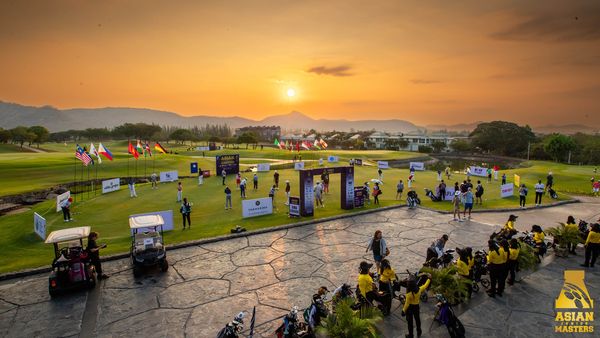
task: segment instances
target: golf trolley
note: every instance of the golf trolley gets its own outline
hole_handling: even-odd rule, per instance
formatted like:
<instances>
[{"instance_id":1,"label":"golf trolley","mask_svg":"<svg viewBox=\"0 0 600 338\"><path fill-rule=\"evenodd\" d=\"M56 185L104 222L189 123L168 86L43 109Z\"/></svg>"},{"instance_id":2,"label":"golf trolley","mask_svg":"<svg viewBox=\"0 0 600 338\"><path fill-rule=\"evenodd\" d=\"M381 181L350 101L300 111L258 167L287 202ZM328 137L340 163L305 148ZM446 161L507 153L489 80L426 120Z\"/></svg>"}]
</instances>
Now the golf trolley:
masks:
<instances>
[{"instance_id":1,"label":"golf trolley","mask_svg":"<svg viewBox=\"0 0 600 338\"><path fill-rule=\"evenodd\" d=\"M52 298L60 293L72 290L87 288L91 289L95 287L96 283L96 275L94 267L90 263L88 252L84 250L83 239L88 237L90 232L90 227L86 226L54 231L50 233L45 242L54 246L55 257L52 263L52 271L49 277L49 293Z\"/></svg>"},{"instance_id":2,"label":"golf trolley","mask_svg":"<svg viewBox=\"0 0 600 338\"><path fill-rule=\"evenodd\" d=\"M132 239L131 250L131 257L133 268L134 277L140 277L144 268L158 266L163 272L168 270L168 262L166 256L166 250L163 241L163 229L164 221L161 215L146 215L130 217L129 221L129 225L131 232Z\"/></svg>"}]
</instances>

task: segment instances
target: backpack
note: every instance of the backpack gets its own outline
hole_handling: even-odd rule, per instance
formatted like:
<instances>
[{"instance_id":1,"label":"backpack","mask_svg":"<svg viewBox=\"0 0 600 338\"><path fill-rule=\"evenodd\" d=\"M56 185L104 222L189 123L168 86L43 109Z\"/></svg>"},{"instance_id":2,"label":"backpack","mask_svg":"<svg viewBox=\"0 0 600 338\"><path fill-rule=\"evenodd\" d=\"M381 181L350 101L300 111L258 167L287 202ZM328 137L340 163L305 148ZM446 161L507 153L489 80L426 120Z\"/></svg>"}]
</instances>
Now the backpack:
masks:
<instances>
[{"instance_id":1,"label":"backpack","mask_svg":"<svg viewBox=\"0 0 600 338\"><path fill-rule=\"evenodd\" d=\"M308 307L304 310L303 315L303 316L305 323L310 323L310 314L313 307L317 305L313 304L310 304L312 305Z\"/></svg>"},{"instance_id":2,"label":"backpack","mask_svg":"<svg viewBox=\"0 0 600 338\"><path fill-rule=\"evenodd\" d=\"M478 191L481 195L482 193L483 195L484 189L482 185L479 185L478 187Z\"/></svg>"},{"instance_id":3,"label":"backpack","mask_svg":"<svg viewBox=\"0 0 600 338\"><path fill-rule=\"evenodd\" d=\"M528 192L528 189L526 188L523 189L524 196L527 196Z\"/></svg>"}]
</instances>

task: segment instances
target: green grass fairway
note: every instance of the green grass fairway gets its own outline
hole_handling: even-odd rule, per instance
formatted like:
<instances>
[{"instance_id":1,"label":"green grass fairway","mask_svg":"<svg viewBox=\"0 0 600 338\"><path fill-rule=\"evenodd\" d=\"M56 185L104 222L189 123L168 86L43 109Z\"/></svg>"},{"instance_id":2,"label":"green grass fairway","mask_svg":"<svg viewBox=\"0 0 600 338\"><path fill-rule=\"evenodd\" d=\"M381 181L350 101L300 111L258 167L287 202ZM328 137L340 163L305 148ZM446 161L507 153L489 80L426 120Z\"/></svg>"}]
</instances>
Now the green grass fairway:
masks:
<instances>
[{"instance_id":1,"label":"green grass fairway","mask_svg":"<svg viewBox=\"0 0 600 338\"><path fill-rule=\"evenodd\" d=\"M128 216L132 214L174 209L176 230L166 233L166 240L168 244L226 234L237 224L250 230L299 221L299 219L289 219L286 214L283 191L279 191L276 197L276 212L272 215L246 219L241 219L241 205L239 194L235 189L234 176L229 176L228 183L234 192L234 210L225 211L223 188L219 178L213 177L206 179L204 185L199 187L196 179L183 179L184 194L193 204L192 220L193 224L192 230L181 231L181 218L176 200L176 183L161 183L158 190L151 190L149 185L137 185L138 198L130 199L126 187L119 191L75 203L73 207L75 222L63 223L61 213L56 213L54 203L50 201L35 205L32 210L19 214L0 217L0 226L3 234L0 238L0 273L51 264L53 252L51 248L43 243L33 232L33 211L42 214L48 221L48 232L62 228L89 225L101 234L101 241L109 244L103 254L127 252L129 248ZM530 162L527 167L507 171L508 181L512 183L513 173L518 173L531 192L528 197L528 206L533 202L533 185L538 178L545 180L548 170L554 171L556 187L562 199L570 198L564 193L589 193L589 179L594 167L576 167L544 162ZM407 169L390 169L384 171L383 193L380 198L382 207L405 202L395 200L396 183L400 179L406 180L409 174ZM417 172L413 187L419 194L425 207L450 211L450 202L432 202L424 196L423 187L432 188L437 184L435 171ZM316 209L314 219L349 212L339 208L339 175L331 175L331 193L325 197L325 208ZM484 183L485 189L483 208L518 207L518 197L503 199L499 198L499 182ZM266 197L272 180L272 172L259 173L259 189L256 193L249 189L247 198ZM356 182L360 183L377 177L376 167L356 167ZM292 169L280 170L282 185L288 178L292 184L292 195L297 195L298 183L298 173ZM162 160L172 164L178 169L187 171L189 158L175 160L175 155ZM60 172L62 158L55 158L55 172ZM464 175L455 174L448 183L464 180ZM31 176L24 172L20 179L30 184ZM207 159L200 161L202 166L207 165L211 170L213 165ZM51 175L44 177L46 181L56 179ZM248 179L253 175L245 174Z\"/></svg>"},{"instance_id":2,"label":"green grass fairway","mask_svg":"<svg viewBox=\"0 0 600 338\"><path fill-rule=\"evenodd\" d=\"M19 153L32 153L34 152L30 150L25 148L21 148L20 146L11 144L6 144L0 143L0 154Z\"/></svg>"}]
</instances>

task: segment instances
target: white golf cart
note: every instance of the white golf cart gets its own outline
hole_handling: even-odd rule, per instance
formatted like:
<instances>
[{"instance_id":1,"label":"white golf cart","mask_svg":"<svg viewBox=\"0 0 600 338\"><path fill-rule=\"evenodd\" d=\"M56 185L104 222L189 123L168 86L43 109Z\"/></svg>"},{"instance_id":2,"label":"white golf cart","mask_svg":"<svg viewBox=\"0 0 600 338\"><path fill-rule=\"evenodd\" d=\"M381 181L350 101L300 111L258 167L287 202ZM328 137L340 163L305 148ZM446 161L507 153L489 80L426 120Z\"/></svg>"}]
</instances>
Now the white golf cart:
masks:
<instances>
[{"instance_id":1,"label":"white golf cart","mask_svg":"<svg viewBox=\"0 0 600 338\"><path fill-rule=\"evenodd\" d=\"M94 288L96 283L96 276L95 269L90 263L88 252L84 250L83 239L87 240L90 230L90 226L85 226L54 231L50 233L45 242L47 244L53 244L55 253L55 257L52 263L52 271L49 277L49 294L53 297L62 292L76 289L87 288Z\"/></svg>"},{"instance_id":2,"label":"white golf cart","mask_svg":"<svg viewBox=\"0 0 600 338\"><path fill-rule=\"evenodd\" d=\"M163 241L163 229L164 221L161 215L146 215L142 216L129 217L129 226L131 230L132 240L131 251L131 255L134 277L140 277L145 267L158 266L163 271L167 271L168 267L168 262L166 256L166 250Z\"/></svg>"}]
</instances>

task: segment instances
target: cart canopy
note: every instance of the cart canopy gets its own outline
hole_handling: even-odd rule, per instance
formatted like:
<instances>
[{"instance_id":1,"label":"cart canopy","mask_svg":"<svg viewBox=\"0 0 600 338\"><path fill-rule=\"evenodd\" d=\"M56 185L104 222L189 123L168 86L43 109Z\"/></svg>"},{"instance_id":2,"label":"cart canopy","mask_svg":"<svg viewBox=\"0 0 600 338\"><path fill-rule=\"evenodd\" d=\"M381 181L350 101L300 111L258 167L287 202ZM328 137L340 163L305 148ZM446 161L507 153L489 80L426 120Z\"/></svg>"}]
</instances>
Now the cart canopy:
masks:
<instances>
[{"instance_id":1,"label":"cart canopy","mask_svg":"<svg viewBox=\"0 0 600 338\"><path fill-rule=\"evenodd\" d=\"M162 215L145 215L143 216L135 216L129 218L129 223L130 229L153 228L164 225L164 221Z\"/></svg>"},{"instance_id":2,"label":"cart canopy","mask_svg":"<svg viewBox=\"0 0 600 338\"><path fill-rule=\"evenodd\" d=\"M67 242L86 238L89 236L91 228L88 226L82 226L84 227L79 227L59 230L51 232L44 243L48 244L53 244Z\"/></svg>"}]
</instances>

